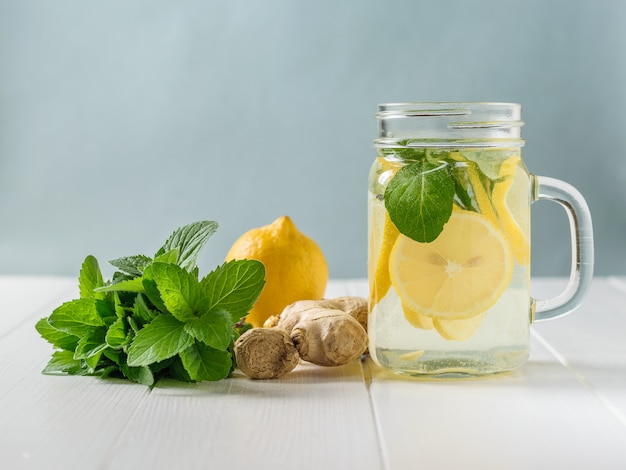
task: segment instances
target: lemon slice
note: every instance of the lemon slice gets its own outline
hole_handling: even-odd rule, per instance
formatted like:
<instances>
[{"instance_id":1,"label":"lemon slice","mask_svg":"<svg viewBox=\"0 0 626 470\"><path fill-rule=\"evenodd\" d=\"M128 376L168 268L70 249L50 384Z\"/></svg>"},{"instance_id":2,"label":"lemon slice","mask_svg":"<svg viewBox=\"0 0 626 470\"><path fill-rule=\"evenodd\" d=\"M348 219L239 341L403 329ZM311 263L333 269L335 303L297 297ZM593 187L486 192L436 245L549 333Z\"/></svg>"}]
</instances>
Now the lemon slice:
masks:
<instances>
[{"instance_id":1,"label":"lemon slice","mask_svg":"<svg viewBox=\"0 0 626 470\"><path fill-rule=\"evenodd\" d=\"M500 181L493 188L492 200L497 211L500 224L510 242L515 258L520 265L527 265L530 261L530 244L529 240L530 222L528 213L529 201L529 180L524 172L519 170L520 158L511 158L503 163L500 174Z\"/></svg>"},{"instance_id":2,"label":"lemon slice","mask_svg":"<svg viewBox=\"0 0 626 470\"><path fill-rule=\"evenodd\" d=\"M435 326L432 318L415 311L403 304L402 307L404 315L407 321L413 326L421 329L430 330L434 328Z\"/></svg>"},{"instance_id":3,"label":"lemon slice","mask_svg":"<svg viewBox=\"0 0 626 470\"><path fill-rule=\"evenodd\" d=\"M479 315L465 319L452 320L438 319L432 320L436 331L445 339L456 341L464 341L473 335L478 329L485 314L479 314Z\"/></svg>"},{"instance_id":4,"label":"lemon slice","mask_svg":"<svg viewBox=\"0 0 626 470\"><path fill-rule=\"evenodd\" d=\"M391 282L403 305L411 310L434 319L454 320L468 318L481 314L495 304L510 282L513 270L513 257L508 244L500 229L485 216L478 213L467 211L454 211L438 238L430 243L419 243L403 235L399 235L390 253L389 268Z\"/></svg>"},{"instance_id":5,"label":"lemon slice","mask_svg":"<svg viewBox=\"0 0 626 470\"><path fill-rule=\"evenodd\" d=\"M399 234L398 230L391 220L388 213L385 210L384 218L382 242L373 274L373 282L371 290L371 302L374 304L378 303L387 293L391 285L388 266L389 264L389 256Z\"/></svg>"},{"instance_id":6,"label":"lemon slice","mask_svg":"<svg viewBox=\"0 0 626 470\"><path fill-rule=\"evenodd\" d=\"M372 233L372 240L380 239L380 246L375 246L374 241L370 247L370 260L376 259L376 263L370 263L370 270L369 274L370 280L370 308L377 304L387 293L391 285L388 268L389 255L394 244L399 234L399 232L395 225L391 220L382 202L380 205L376 204L374 206L376 212L373 215L374 220L383 220L382 229L380 225L372 227L374 231L382 231L382 238L375 233ZM381 173L381 177L388 180L402 167L378 156L377 161Z\"/></svg>"}]
</instances>

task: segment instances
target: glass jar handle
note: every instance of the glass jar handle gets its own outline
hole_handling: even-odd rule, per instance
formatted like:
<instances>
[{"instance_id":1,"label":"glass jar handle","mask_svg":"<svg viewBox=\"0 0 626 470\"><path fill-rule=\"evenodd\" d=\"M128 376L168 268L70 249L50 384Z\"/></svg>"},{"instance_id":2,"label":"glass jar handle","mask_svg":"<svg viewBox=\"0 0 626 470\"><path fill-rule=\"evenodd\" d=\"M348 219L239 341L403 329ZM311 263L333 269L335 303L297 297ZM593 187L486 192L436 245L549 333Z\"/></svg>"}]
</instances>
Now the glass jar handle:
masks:
<instances>
[{"instance_id":1,"label":"glass jar handle","mask_svg":"<svg viewBox=\"0 0 626 470\"><path fill-rule=\"evenodd\" d=\"M535 309L533 321L542 321L562 316L575 310L581 303L591 283L593 276L594 250L592 221L589 209L584 198L578 190L566 182L549 177L535 176L535 189L533 202L540 200L549 200L560 204L565 210L568 216L571 235L572 259L571 269L568 283L564 291L555 297L543 300L535 300Z\"/></svg>"}]
</instances>

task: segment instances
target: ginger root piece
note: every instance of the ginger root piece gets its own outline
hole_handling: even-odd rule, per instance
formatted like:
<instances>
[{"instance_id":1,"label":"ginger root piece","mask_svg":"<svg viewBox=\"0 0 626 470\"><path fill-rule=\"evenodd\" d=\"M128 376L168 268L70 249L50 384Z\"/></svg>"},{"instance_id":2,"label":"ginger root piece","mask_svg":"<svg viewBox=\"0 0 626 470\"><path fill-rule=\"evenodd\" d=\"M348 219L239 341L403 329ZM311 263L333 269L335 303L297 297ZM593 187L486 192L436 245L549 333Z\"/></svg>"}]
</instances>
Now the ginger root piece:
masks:
<instances>
[{"instance_id":1,"label":"ginger root piece","mask_svg":"<svg viewBox=\"0 0 626 470\"><path fill-rule=\"evenodd\" d=\"M367 332L369 308L367 299L361 297L351 296L344 296L331 299L325 301L326 304L343 311L357 320Z\"/></svg>"},{"instance_id":2,"label":"ginger root piece","mask_svg":"<svg viewBox=\"0 0 626 470\"><path fill-rule=\"evenodd\" d=\"M291 331L291 338L303 360L322 366L336 366L343 365L355 360L363 354L367 347L367 333L357 320L338 309L318 308L306 311L307 312Z\"/></svg>"},{"instance_id":3,"label":"ginger root piece","mask_svg":"<svg viewBox=\"0 0 626 470\"><path fill-rule=\"evenodd\" d=\"M284 308L280 315L269 317L261 328L255 328L244 333L235 343L235 356L239 369L251 378L273 378L280 377L294 368L300 359L322 366L340 366L355 360L367 351L368 344L367 325L368 304L366 299L355 297L341 297L334 299L297 301ZM294 350L297 360L292 356Z\"/></svg>"},{"instance_id":4,"label":"ginger root piece","mask_svg":"<svg viewBox=\"0 0 626 470\"><path fill-rule=\"evenodd\" d=\"M238 368L249 377L256 379L267 379L278 378L294 369L300 361L300 356L289 334L282 329L274 328L253 328L242 334L235 343L234 352Z\"/></svg>"}]
</instances>

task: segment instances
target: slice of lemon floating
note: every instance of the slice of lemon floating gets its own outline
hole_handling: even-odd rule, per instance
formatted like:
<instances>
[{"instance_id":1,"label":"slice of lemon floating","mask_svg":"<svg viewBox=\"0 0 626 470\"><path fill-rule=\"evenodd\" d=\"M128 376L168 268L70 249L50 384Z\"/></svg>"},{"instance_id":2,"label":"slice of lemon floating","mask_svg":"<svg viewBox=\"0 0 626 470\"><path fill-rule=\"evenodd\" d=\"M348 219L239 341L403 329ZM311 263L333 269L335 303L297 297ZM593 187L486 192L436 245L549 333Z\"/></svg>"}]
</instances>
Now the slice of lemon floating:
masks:
<instances>
[{"instance_id":1,"label":"slice of lemon floating","mask_svg":"<svg viewBox=\"0 0 626 470\"><path fill-rule=\"evenodd\" d=\"M495 304L510 282L513 270L513 257L506 239L498 228L483 215L468 211L454 211L438 238L430 243L416 242L403 235L399 235L390 253L389 270L392 284L405 307L434 319L455 320L468 318L481 314Z\"/></svg>"},{"instance_id":2,"label":"slice of lemon floating","mask_svg":"<svg viewBox=\"0 0 626 470\"><path fill-rule=\"evenodd\" d=\"M466 319L450 320L438 319L432 320L437 331L443 338L455 341L464 341L473 335L478 330L484 315L480 313L479 315Z\"/></svg>"},{"instance_id":3,"label":"slice of lemon floating","mask_svg":"<svg viewBox=\"0 0 626 470\"><path fill-rule=\"evenodd\" d=\"M510 241L515 258L520 265L527 265L530 261L530 244L529 240L530 224L528 209L530 204L528 187L530 183L525 171L519 170L520 158L511 158L503 163L500 172L500 181L494 187L492 197L502 228Z\"/></svg>"},{"instance_id":4,"label":"slice of lemon floating","mask_svg":"<svg viewBox=\"0 0 626 470\"><path fill-rule=\"evenodd\" d=\"M391 285L388 266L390 253L399 235L399 231L390 219L389 215L385 210L384 218L382 242L373 274L373 284L371 290L371 299L372 304L377 304L387 293Z\"/></svg>"}]
</instances>

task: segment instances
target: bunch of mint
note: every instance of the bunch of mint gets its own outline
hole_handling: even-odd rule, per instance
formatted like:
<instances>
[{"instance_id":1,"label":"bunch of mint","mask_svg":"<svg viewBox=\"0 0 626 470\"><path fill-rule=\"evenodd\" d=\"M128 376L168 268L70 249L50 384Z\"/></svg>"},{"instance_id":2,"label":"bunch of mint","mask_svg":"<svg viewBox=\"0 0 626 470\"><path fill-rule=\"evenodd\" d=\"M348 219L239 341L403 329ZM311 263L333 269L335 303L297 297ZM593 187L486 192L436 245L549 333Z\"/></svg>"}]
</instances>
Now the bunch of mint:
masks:
<instances>
[{"instance_id":1,"label":"bunch of mint","mask_svg":"<svg viewBox=\"0 0 626 470\"><path fill-rule=\"evenodd\" d=\"M83 262L79 277L80 298L63 304L37 323L36 330L57 349L42 373L49 374L91 375L103 377L119 377L150 386L163 376L189 382L206 380L215 381L229 376L235 366L233 359L233 343L250 325L245 322L245 317L256 301L265 283L265 267L256 260L237 260L224 263L201 279L196 263L199 252L219 225L214 221L201 221L178 228L152 258L144 255L124 257L108 262L117 269L110 281L104 282L98 261L91 255Z\"/></svg>"}]
</instances>

